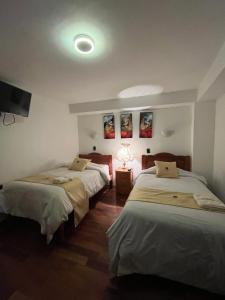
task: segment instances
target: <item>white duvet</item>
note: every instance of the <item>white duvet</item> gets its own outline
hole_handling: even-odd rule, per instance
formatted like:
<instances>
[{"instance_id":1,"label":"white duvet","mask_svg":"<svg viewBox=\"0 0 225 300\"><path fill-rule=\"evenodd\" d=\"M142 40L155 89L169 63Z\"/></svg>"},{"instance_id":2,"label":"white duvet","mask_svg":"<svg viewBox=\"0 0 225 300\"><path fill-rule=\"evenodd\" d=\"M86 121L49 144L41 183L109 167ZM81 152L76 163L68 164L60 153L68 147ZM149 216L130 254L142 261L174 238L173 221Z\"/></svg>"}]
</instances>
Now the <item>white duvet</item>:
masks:
<instances>
[{"instance_id":1,"label":"white duvet","mask_svg":"<svg viewBox=\"0 0 225 300\"><path fill-rule=\"evenodd\" d=\"M47 242L50 242L55 232L62 223L68 220L68 215L74 210L71 203L63 188L52 185L47 185L36 183L32 183L20 181L13 181L4 185L4 189L0 194L0 212L1 212L15 216L29 218L38 222L41 227L41 233L47 236ZM79 177L83 183L87 192L90 197L97 193L108 181L108 171L106 166L92 166L86 170L81 172L69 170L67 167L62 167L41 173L40 174L54 176L54 177L74 178ZM87 207L90 205L87 202Z\"/></svg>"},{"instance_id":2,"label":"white duvet","mask_svg":"<svg viewBox=\"0 0 225 300\"><path fill-rule=\"evenodd\" d=\"M119 217L109 229L107 233L109 241L110 267L111 271L117 276L134 273L147 274L152 274L189 284L212 291L225 294L225 213L220 213L201 210L184 208L175 206L136 201L128 201ZM156 188L171 191L185 192L208 195L208 197L215 197L208 189L205 183L205 179L190 172L180 171L180 177L176 179L157 178L154 174L142 174L137 178L135 186L140 187Z\"/></svg>"}]
</instances>

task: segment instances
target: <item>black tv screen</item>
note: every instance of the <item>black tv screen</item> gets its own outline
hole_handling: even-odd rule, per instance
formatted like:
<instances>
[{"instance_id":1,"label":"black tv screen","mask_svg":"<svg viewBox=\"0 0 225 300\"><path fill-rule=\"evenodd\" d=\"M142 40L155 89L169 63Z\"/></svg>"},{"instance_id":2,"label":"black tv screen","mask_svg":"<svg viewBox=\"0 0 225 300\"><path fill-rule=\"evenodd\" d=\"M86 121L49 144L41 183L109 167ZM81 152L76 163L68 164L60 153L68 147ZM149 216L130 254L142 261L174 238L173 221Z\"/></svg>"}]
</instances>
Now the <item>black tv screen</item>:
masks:
<instances>
[{"instance_id":1,"label":"black tv screen","mask_svg":"<svg viewBox=\"0 0 225 300\"><path fill-rule=\"evenodd\" d=\"M28 92L1 81L0 82L0 112L10 113L25 116L23 117L28 117L29 113L30 103L32 94Z\"/></svg>"}]
</instances>

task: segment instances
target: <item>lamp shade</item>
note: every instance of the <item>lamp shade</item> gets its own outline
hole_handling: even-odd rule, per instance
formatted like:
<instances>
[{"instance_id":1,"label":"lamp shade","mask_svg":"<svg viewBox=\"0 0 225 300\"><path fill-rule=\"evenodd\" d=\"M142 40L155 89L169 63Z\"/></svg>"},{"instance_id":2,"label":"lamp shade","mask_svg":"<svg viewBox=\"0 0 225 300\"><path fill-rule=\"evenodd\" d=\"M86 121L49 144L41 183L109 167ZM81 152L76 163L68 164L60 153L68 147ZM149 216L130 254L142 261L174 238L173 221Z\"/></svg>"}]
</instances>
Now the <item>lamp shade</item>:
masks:
<instances>
[{"instance_id":1,"label":"lamp shade","mask_svg":"<svg viewBox=\"0 0 225 300\"><path fill-rule=\"evenodd\" d=\"M128 161L132 161L133 159L133 155L130 148L130 144L126 143L121 144L122 146L119 150L117 154L117 156L118 160L123 162L123 168L125 168L126 164Z\"/></svg>"}]
</instances>

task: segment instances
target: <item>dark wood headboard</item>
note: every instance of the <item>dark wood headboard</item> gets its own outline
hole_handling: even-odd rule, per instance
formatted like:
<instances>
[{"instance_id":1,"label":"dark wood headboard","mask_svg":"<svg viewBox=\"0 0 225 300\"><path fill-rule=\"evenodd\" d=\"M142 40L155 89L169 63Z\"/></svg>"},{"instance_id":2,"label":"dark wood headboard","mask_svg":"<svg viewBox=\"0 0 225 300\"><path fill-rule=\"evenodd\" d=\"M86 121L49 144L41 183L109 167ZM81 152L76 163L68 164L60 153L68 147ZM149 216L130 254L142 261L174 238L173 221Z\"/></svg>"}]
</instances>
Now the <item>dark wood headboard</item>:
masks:
<instances>
[{"instance_id":1,"label":"dark wood headboard","mask_svg":"<svg viewBox=\"0 0 225 300\"><path fill-rule=\"evenodd\" d=\"M94 163L103 164L107 164L109 167L109 174L112 175L112 155L105 155L98 153L92 152L94 153L84 154L79 154L80 159L81 158L92 159L90 160Z\"/></svg>"},{"instance_id":2,"label":"dark wood headboard","mask_svg":"<svg viewBox=\"0 0 225 300\"><path fill-rule=\"evenodd\" d=\"M187 171L191 171L191 157L189 156L178 156L168 153L157 153L159 154L151 155L142 155L142 169L146 169L151 167L155 165L154 162L156 160L160 161L171 162L175 161L177 163L177 167Z\"/></svg>"}]
</instances>

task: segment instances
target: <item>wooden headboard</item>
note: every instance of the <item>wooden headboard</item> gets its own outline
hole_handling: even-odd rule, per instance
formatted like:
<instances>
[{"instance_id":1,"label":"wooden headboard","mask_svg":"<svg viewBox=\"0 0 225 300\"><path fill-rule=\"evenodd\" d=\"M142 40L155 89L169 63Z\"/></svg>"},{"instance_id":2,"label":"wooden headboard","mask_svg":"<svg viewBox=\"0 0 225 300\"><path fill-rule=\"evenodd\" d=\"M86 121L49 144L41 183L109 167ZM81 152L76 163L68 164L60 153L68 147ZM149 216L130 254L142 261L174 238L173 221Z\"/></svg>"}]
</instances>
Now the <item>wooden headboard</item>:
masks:
<instances>
[{"instance_id":1,"label":"wooden headboard","mask_svg":"<svg viewBox=\"0 0 225 300\"><path fill-rule=\"evenodd\" d=\"M178 156L168 153L157 153L159 154L151 155L142 155L142 169L146 169L151 167L155 165L154 162L155 160L169 162L176 161L177 165L177 167L187 171L191 171L191 160L190 156Z\"/></svg>"},{"instance_id":2,"label":"wooden headboard","mask_svg":"<svg viewBox=\"0 0 225 300\"><path fill-rule=\"evenodd\" d=\"M109 174L112 175L112 155L103 155L99 153L97 153L93 152L95 153L83 154L79 154L80 159L81 158L92 159L90 160L94 163L103 164L107 164L109 167Z\"/></svg>"}]
</instances>

